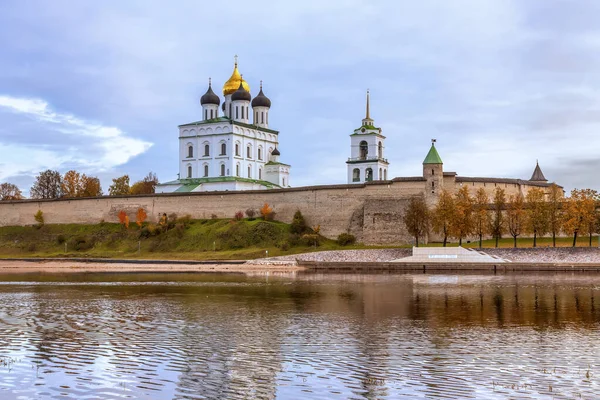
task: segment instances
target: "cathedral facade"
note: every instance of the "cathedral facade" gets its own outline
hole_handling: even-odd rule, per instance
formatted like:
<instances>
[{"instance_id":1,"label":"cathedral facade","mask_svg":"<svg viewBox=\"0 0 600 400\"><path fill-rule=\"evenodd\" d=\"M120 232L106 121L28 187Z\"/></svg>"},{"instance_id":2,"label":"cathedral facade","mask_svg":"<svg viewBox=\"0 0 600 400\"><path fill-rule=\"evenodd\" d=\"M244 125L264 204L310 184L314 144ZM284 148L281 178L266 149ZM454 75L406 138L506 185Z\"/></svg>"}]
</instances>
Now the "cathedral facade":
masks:
<instances>
[{"instance_id":1,"label":"cathedral facade","mask_svg":"<svg viewBox=\"0 0 600 400\"><path fill-rule=\"evenodd\" d=\"M262 81L258 95L252 98L249 85L238 71L237 58L232 75L224 85L222 90L224 101L213 91L210 79L208 90L200 99L202 110L202 120L190 123L179 125L179 178L174 181L162 183L157 186L157 193L252 190L285 188L290 186L290 170L291 166L280 161L279 140L279 132L269 127L269 116L271 101L263 92Z\"/></svg>"}]
</instances>

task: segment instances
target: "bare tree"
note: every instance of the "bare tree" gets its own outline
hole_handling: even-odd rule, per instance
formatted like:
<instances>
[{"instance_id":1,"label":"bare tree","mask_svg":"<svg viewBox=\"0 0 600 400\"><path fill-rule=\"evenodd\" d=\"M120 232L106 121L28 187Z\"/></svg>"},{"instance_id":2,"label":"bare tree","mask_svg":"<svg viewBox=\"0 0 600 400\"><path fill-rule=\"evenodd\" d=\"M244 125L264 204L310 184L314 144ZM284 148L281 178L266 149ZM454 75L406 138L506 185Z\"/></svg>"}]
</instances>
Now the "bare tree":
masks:
<instances>
[{"instance_id":1,"label":"bare tree","mask_svg":"<svg viewBox=\"0 0 600 400\"><path fill-rule=\"evenodd\" d=\"M58 171L46 170L38 175L30 191L31 197L34 199L55 199L61 197L62 193L61 185L62 181L61 175Z\"/></svg>"},{"instance_id":2,"label":"bare tree","mask_svg":"<svg viewBox=\"0 0 600 400\"><path fill-rule=\"evenodd\" d=\"M16 185L9 183L2 183L0 186L0 201L20 200L24 198L20 189Z\"/></svg>"}]
</instances>

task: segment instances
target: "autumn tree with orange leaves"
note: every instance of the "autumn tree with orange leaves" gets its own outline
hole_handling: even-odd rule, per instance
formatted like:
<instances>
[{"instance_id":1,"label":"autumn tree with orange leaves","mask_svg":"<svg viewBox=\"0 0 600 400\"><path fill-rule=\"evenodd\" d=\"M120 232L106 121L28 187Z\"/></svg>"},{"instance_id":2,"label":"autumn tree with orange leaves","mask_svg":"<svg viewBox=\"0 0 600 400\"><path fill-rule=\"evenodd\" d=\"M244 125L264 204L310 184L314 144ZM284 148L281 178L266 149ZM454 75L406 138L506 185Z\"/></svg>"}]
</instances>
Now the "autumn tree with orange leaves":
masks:
<instances>
[{"instance_id":1,"label":"autumn tree with orange leaves","mask_svg":"<svg viewBox=\"0 0 600 400\"><path fill-rule=\"evenodd\" d=\"M143 208L139 208L136 215L136 225L137 223L138 227L141 227L144 222L147 218L147 214Z\"/></svg>"}]
</instances>

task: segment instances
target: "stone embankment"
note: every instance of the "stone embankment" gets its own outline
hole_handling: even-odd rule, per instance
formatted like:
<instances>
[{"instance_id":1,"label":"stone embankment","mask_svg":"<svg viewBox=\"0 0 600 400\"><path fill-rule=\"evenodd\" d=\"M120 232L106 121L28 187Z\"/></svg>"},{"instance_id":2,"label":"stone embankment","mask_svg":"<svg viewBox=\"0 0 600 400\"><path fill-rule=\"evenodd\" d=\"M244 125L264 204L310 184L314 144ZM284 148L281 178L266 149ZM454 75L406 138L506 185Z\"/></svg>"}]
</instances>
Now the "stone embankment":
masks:
<instances>
[{"instance_id":1,"label":"stone embankment","mask_svg":"<svg viewBox=\"0 0 600 400\"><path fill-rule=\"evenodd\" d=\"M298 261L320 262L327 263L385 263L412 255L412 249L408 248L394 249L353 250L325 251L291 255L248 261L255 265L294 265ZM600 248L538 248L496 249L484 248L483 252L512 262L537 264L546 263L600 263Z\"/></svg>"}]
</instances>

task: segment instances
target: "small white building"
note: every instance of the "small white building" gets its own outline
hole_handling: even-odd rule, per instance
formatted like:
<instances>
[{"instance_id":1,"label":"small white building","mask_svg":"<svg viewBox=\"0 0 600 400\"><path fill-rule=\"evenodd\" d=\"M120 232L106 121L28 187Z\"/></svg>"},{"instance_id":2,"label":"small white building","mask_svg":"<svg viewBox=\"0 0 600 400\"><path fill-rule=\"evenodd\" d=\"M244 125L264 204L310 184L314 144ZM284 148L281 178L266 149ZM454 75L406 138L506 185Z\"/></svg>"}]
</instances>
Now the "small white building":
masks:
<instances>
[{"instance_id":1,"label":"small white building","mask_svg":"<svg viewBox=\"0 0 600 400\"><path fill-rule=\"evenodd\" d=\"M347 173L348 183L362 183L377 180L388 180L388 171L389 163L384 157L384 147L385 136L381 135L382 129L374 126L374 121L370 117L370 94L367 90L366 116L362 121L361 127L354 130L354 133L350 135L351 139L351 156L347 162Z\"/></svg>"},{"instance_id":2,"label":"small white building","mask_svg":"<svg viewBox=\"0 0 600 400\"><path fill-rule=\"evenodd\" d=\"M250 92L250 88L239 72L236 59L233 73L223 87L224 102L221 106L221 98L213 92L210 80L208 90L201 98L203 120L179 126L179 178L174 181L159 184L156 188L157 193L213 191L219 190L256 190L289 187L290 165L280 162L279 139L279 132L269 128L269 114L272 102L263 94L262 83L258 95L252 99ZM219 115L219 107L224 115Z\"/></svg>"}]
</instances>

